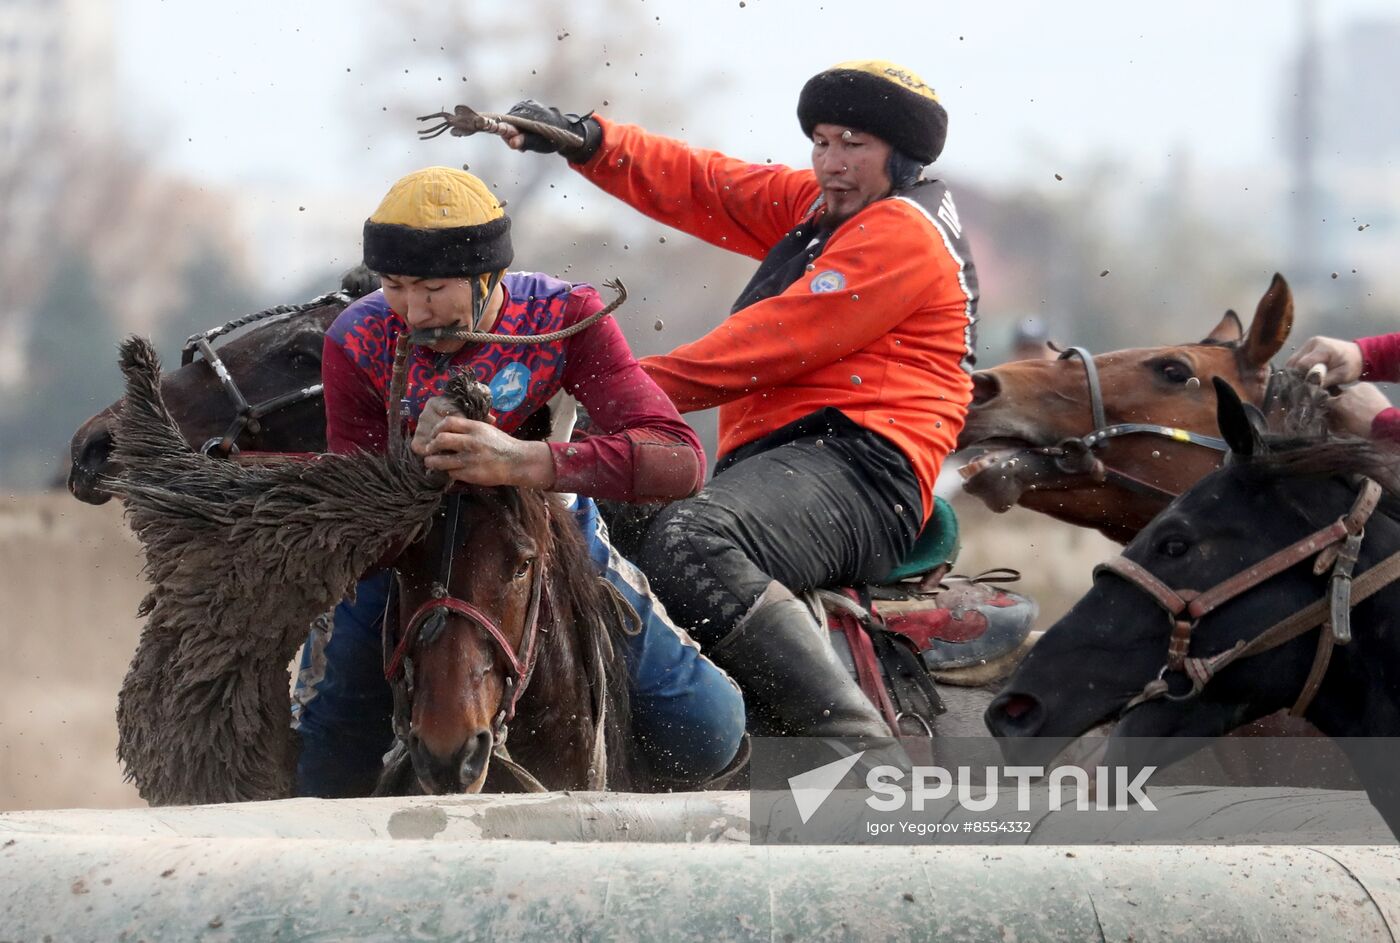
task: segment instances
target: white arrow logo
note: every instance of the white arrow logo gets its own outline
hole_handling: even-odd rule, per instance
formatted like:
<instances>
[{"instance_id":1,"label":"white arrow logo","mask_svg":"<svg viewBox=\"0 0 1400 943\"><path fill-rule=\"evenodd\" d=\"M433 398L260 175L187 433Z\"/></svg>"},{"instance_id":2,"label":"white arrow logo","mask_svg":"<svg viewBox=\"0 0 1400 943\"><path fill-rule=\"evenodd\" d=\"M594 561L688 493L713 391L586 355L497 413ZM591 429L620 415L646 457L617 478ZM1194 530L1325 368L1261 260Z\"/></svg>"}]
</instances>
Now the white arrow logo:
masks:
<instances>
[{"instance_id":1,"label":"white arrow logo","mask_svg":"<svg viewBox=\"0 0 1400 943\"><path fill-rule=\"evenodd\" d=\"M807 823L846 775L867 751L861 751L790 778L788 782L803 825Z\"/></svg>"}]
</instances>

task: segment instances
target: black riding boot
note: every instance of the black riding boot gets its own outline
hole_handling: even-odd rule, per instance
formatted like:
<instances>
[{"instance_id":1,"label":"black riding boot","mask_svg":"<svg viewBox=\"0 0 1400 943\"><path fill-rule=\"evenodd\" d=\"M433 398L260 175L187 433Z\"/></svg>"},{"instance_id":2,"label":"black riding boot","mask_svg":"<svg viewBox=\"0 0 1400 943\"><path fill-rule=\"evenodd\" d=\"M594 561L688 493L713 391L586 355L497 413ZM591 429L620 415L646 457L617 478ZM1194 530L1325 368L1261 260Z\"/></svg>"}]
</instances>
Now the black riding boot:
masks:
<instances>
[{"instance_id":1,"label":"black riding boot","mask_svg":"<svg viewBox=\"0 0 1400 943\"><path fill-rule=\"evenodd\" d=\"M705 653L737 682L745 698L749 730L756 736L887 738L893 736L886 722L837 659L833 649L820 635L807 608L777 581L771 583L731 632Z\"/></svg>"}]
</instances>

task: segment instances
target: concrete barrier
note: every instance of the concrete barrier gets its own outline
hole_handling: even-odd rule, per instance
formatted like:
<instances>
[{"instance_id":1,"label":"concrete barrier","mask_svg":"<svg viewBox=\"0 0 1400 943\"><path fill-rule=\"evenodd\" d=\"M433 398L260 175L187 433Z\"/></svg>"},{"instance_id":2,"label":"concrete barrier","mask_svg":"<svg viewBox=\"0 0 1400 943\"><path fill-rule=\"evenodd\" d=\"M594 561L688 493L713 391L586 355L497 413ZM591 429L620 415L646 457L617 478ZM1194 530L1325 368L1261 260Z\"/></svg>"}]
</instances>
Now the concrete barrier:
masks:
<instances>
[{"instance_id":1,"label":"concrete barrier","mask_svg":"<svg viewBox=\"0 0 1400 943\"><path fill-rule=\"evenodd\" d=\"M657 940L964 939L973 940L1389 940L1400 921L1400 848L1354 847L781 847L748 845L745 794L711 794L651 797L555 794L543 796L286 802L114 812L11 813L0 817L0 940L265 940L270 939Z\"/></svg>"}]
</instances>

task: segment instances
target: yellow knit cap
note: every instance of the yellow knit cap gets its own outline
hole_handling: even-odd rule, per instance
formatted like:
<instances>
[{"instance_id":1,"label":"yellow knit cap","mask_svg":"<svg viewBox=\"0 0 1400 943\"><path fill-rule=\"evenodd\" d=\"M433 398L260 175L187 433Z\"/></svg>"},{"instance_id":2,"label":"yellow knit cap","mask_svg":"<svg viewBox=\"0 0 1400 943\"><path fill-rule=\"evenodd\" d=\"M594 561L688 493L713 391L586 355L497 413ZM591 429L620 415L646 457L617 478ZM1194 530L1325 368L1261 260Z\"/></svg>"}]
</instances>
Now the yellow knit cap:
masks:
<instances>
[{"instance_id":1,"label":"yellow knit cap","mask_svg":"<svg viewBox=\"0 0 1400 943\"><path fill-rule=\"evenodd\" d=\"M402 225L423 229L439 229L478 225L504 216L504 210L483 181L466 171L447 167L431 167L408 174L394 184L370 218L372 222Z\"/></svg>"},{"instance_id":2,"label":"yellow knit cap","mask_svg":"<svg viewBox=\"0 0 1400 943\"><path fill-rule=\"evenodd\" d=\"M370 270L381 273L425 277L465 277L504 270L514 258L509 234L510 222L498 200L480 179L465 171L444 167L430 167L407 175L394 184L364 226L364 262Z\"/></svg>"}]
</instances>

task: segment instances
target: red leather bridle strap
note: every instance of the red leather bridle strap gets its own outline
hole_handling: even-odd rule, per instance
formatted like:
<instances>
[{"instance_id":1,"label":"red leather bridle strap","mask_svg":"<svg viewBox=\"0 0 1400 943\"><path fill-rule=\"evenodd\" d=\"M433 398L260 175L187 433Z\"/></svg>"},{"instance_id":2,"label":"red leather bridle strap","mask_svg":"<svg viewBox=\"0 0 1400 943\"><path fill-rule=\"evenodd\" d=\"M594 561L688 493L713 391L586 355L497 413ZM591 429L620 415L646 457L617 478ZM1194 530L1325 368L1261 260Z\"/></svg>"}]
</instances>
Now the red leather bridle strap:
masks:
<instances>
[{"instance_id":1,"label":"red leather bridle strap","mask_svg":"<svg viewBox=\"0 0 1400 943\"><path fill-rule=\"evenodd\" d=\"M440 612L445 618L449 612L464 617L486 632L506 661L508 696L494 725L494 733L498 740L503 740L505 727L514 717L517 703L529 684L537 659L538 648L537 643L543 583L543 567L537 559L532 565L530 596L519 654L512 646L496 622L480 609L470 603L445 594L428 598L413 613L385 666L385 677L392 683L398 681L403 672L403 662L418 637L423 623L435 613Z\"/></svg>"},{"instance_id":2,"label":"red leather bridle strap","mask_svg":"<svg viewBox=\"0 0 1400 943\"><path fill-rule=\"evenodd\" d=\"M397 645L385 670L386 680L394 680L402 669L402 661L415 640L423 622L435 611L441 610L454 612L469 619L488 633L504 656L513 675L518 679L524 675L524 666L498 626L487 614L474 605L453 597L426 599L413 613L404 632Z\"/></svg>"}]
</instances>

